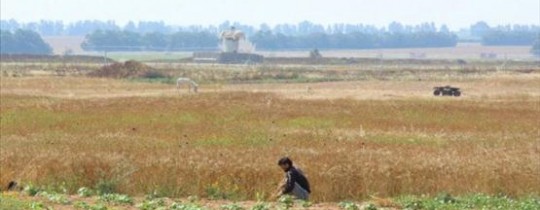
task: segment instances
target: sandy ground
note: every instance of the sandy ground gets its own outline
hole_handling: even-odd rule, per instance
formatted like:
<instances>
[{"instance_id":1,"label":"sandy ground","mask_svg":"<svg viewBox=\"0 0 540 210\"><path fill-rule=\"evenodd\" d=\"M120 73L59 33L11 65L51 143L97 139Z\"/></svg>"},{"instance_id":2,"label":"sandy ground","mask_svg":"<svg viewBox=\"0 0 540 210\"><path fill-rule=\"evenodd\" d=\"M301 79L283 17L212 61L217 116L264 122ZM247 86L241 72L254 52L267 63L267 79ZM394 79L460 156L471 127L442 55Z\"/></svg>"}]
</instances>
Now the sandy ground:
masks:
<instances>
[{"instance_id":1,"label":"sandy ground","mask_svg":"<svg viewBox=\"0 0 540 210\"><path fill-rule=\"evenodd\" d=\"M199 88L201 93L216 92L222 93L239 91L257 93L273 93L286 98L297 99L346 99L369 100L429 99L450 100L484 100L517 99L540 99L540 74L504 74L500 73L469 80L450 80L446 82L432 81L381 81L377 80L369 81L337 82L281 84L236 84L214 85L203 85ZM105 79L94 79L82 77L25 77L23 78L2 78L0 94L7 94L43 96L66 98L94 98L129 97L139 96L150 97L173 96L190 94L187 89L177 90L174 85L142 83ZM433 97L433 86L451 85L462 88L462 97Z\"/></svg>"}]
</instances>

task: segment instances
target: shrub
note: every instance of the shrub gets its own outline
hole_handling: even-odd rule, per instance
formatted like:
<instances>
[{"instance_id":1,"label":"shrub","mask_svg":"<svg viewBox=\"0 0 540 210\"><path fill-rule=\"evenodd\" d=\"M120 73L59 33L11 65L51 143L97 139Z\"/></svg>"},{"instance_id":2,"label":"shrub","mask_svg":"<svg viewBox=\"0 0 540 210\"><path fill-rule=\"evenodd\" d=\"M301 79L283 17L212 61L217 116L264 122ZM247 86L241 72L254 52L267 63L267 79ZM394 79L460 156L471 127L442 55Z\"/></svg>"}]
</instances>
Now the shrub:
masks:
<instances>
[{"instance_id":1,"label":"shrub","mask_svg":"<svg viewBox=\"0 0 540 210\"><path fill-rule=\"evenodd\" d=\"M133 203L133 199L127 195L117 194L104 194L100 196L99 196L98 200L104 202L110 203L116 205L121 205L125 204L132 205Z\"/></svg>"},{"instance_id":2,"label":"shrub","mask_svg":"<svg viewBox=\"0 0 540 210\"><path fill-rule=\"evenodd\" d=\"M90 207L90 210L107 210L108 208L103 204L97 204L95 205Z\"/></svg>"},{"instance_id":3,"label":"shrub","mask_svg":"<svg viewBox=\"0 0 540 210\"><path fill-rule=\"evenodd\" d=\"M66 205L71 203L71 202L65 195L56 193L50 193L43 191L44 192L40 192L38 195L47 199L51 202L54 203Z\"/></svg>"},{"instance_id":4,"label":"shrub","mask_svg":"<svg viewBox=\"0 0 540 210\"><path fill-rule=\"evenodd\" d=\"M407 209L412 210L416 210L423 209L423 205L422 201L418 200L411 200L413 201L409 201L405 203L404 207Z\"/></svg>"},{"instance_id":5,"label":"shrub","mask_svg":"<svg viewBox=\"0 0 540 210\"><path fill-rule=\"evenodd\" d=\"M453 203L457 202L457 200L449 194L447 193L442 193L440 194L434 199L443 204L445 204Z\"/></svg>"},{"instance_id":6,"label":"shrub","mask_svg":"<svg viewBox=\"0 0 540 210\"><path fill-rule=\"evenodd\" d=\"M256 204L249 210L270 210L270 205L266 203L260 202Z\"/></svg>"},{"instance_id":7,"label":"shrub","mask_svg":"<svg viewBox=\"0 0 540 210\"><path fill-rule=\"evenodd\" d=\"M152 195L147 195L145 200L141 203L136 205L136 207L142 210L153 210L155 209L164 208L166 204L165 200L162 198L156 198L153 193Z\"/></svg>"},{"instance_id":8,"label":"shrub","mask_svg":"<svg viewBox=\"0 0 540 210\"><path fill-rule=\"evenodd\" d=\"M27 195L31 196L34 196L39 193L41 189L31 184L24 186L23 193L24 191Z\"/></svg>"},{"instance_id":9,"label":"shrub","mask_svg":"<svg viewBox=\"0 0 540 210\"><path fill-rule=\"evenodd\" d=\"M78 202L75 202L73 206L78 209L82 209L87 210L91 209L91 206L85 202L81 201L76 201Z\"/></svg>"},{"instance_id":10,"label":"shrub","mask_svg":"<svg viewBox=\"0 0 540 210\"><path fill-rule=\"evenodd\" d=\"M341 202L337 205L342 209L347 210L360 210L359 206L356 203L348 201L343 201L345 202Z\"/></svg>"},{"instance_id":11,"label":"shrub","mask_svg":"<svg viewBox=\"0 0 540 210\"><path fill-rule=\"evenodd\" d=\"M145 72L144 72L142 76L140 77L148 79L152 79L167 78L167 76L161 72L153 70Z\"/></svg>"},{"instance_id":12,"label":"shrub","mask_svg":"<svg viewBox=\"0 0 540 210\"><path fill-rule=\"evenodd\" d=\"M294 198L292 196L288 195L284 195L279 198L278 202L282 208L287 209L289 209L294 206Z\"/></svg>"},{"instance_id":13,"label":"shrub","mask_svg":"<svg viewBox=\"0 0 540 210\"><path fill-rule=\"evenodd\" d=\"M312 205L313 204L309 201L303 200L300 201L302 207L307 208L311 207Z\"/></svg>"},{"instance_id":14,"label":"shrub","mask_svg":"<svg viewBox=\"0 0 540 210\"><path fill-rule=\"evenodd\" d=\"M234 204L229 204L221 206L221 209L224 210L243 210L245 209L237 204L233 203Z\"/></svg>"},{"instance_id":15,"label":"shrub","mask_svg":"<svg viewBox=\"0 0 540 210\"><path fill-rule=\"evenodd\" d=\"M189 202L192 203L196 203L200 200L198 196L189 196L188 199Z\"/></svg>"},{"instance_id":16,"label":"shrub","mask_svg":"<svg viewBox=\"0 0 540 210\"><path fill-rule=\"evenodd\" d=\"M202 207L198 204L193 203L185 204L174 202L173 202L169 207L170 210L206 210L206 209Z\"/></svg>"},{"instance_id":17,"label":"shrub","mask_svg":"<svg viewBox=\"0 0 540 210\"><path fill-rule=\"evenodd\" d=\"M91 189L84 187L82 187L78 189L77 194L81 197L89 197L93 195L93 193Z\"/></svg>"},{"instance_id":18,"label":"shrub","mask_svg":"<svg viewBox=\"0 0 540 210\"><path fill-rule=\"evenodd\" d=\"M30 205L30 209L35 210L39 210L46 209L45 205L43 203L39 202L32 202Z\"/></svg>"},{"instance_id":19,"label":"shrub","mask_svg":"<svg viewBox=\"0 0 540 210\"><path fill-rule=\"evenodd\" d=\"M377 210L377 207L373 204L369 204L363 208L365 209L363 210Z\"/></svg>"},{"instance_id":20,"label":"shrub","mask_svg":"<svg viewBox=\"0 0 540 210\"><path fill-rule=\"evenodd\" d=\"M115 181L102 179L96 184L95 190L96 188L97 192L99 195L115 193L117 185Z\"/></svg>"}]
</instances>

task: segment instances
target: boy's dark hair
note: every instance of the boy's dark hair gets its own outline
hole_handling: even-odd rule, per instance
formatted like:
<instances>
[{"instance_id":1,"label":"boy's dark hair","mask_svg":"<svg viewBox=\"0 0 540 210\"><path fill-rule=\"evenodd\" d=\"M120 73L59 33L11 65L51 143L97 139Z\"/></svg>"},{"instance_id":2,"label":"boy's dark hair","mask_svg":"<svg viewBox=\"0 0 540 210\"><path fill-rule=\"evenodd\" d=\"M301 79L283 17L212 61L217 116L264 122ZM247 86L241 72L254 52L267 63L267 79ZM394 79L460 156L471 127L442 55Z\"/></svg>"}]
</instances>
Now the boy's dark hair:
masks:
<instances>
[{"instance_id":1,"label":"boy's dark hair","mask_svg":"<svg viewBox=\"0 0 540 210\"><path fill-rule=\"evenodd\" d=\"M278 165L283 165L288 164L290 166L294 165L293 164L293 163L290 159L289 157L282 157L280 160L279 158Z\"/></svg>"}]
</instances>

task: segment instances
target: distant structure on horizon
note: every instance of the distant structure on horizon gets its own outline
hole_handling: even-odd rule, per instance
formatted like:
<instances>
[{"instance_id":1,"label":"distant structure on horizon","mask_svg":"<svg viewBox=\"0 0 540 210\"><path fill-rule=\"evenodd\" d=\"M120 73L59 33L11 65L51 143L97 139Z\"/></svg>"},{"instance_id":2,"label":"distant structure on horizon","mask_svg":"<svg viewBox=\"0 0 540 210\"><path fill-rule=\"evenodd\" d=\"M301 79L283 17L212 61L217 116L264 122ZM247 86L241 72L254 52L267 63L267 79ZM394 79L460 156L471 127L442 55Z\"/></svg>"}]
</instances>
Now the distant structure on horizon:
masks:
<instances>
[{"instance_id":1,"label":"distant structure on horizon","mask_svg":"<svg viewBox=\"0 0 540 210\"><path fill-rule=\"evenodd\" d=\"M241 64L260 63L264 61L264 57L260 55L251 53L255 50L254 45L247 40L245 33L233 27L232 26L230 30L223 31L220 35L220 46L221 52L194 52L193 57L194 62L205 63L212 63L235 64Z\"/></svg>"},{"instance_id":2,"label":"distant structure on horizon","mask_svg":"<svg viewBox=\"0 0 540 210\"><path fill-rule=\"evenodd\" d=\"M236 30L235 27L231 27L231 30L223 31L220 36L222 48L222 52L229 53L238 53L240 45L240 41L241 41L245 40L246 36L245 35L242 31Z\"/></svg>"}]
</instances>

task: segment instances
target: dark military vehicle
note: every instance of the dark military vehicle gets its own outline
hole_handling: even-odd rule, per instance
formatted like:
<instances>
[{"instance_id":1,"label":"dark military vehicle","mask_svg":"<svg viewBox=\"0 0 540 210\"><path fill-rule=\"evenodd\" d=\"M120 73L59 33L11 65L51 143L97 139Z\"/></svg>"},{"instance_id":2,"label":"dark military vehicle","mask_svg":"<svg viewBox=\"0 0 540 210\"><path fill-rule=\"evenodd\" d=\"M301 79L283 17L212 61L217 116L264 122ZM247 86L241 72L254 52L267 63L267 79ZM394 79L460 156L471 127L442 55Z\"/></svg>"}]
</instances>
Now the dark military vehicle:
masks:
<instances>
[{"instance_id":1,"label":"dark military vehicle","mask_svg":"<svg viewBox=\"0 0 540 210\"><path fill-rule=\"evenodd\" d=\"M436 96L453 96L457 97L461 96L461 93L460 88L448 86L440 86L438 87L434 87L434 92L432 93Z\"/></svg>"}]
</instances>

